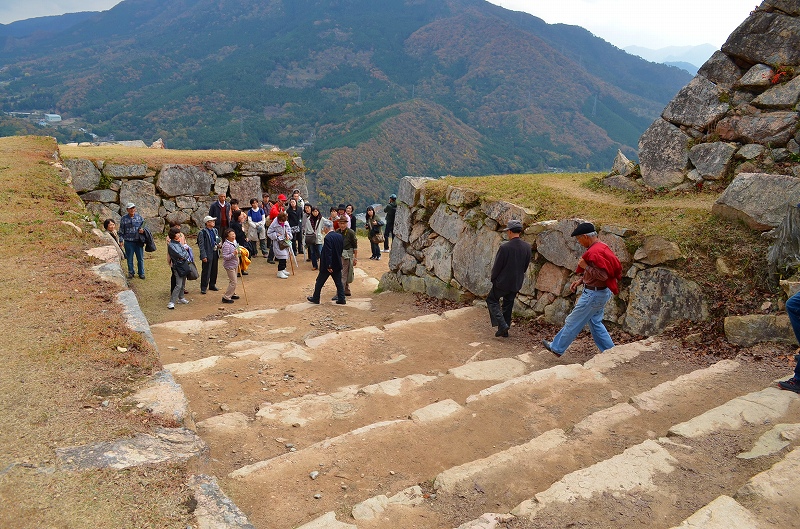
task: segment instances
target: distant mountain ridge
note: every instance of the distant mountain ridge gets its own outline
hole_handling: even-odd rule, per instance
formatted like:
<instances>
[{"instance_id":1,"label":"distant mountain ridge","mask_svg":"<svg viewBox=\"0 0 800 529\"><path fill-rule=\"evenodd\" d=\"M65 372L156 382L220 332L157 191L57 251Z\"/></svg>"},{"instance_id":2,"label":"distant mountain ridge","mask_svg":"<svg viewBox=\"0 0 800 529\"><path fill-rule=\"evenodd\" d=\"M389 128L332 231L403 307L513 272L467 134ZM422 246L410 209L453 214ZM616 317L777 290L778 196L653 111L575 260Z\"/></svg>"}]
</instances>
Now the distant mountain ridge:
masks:
<instances>
[{"instance_id":1,"label":"distant mountain ridge","mask_svg":"<svg viewBox=\"0 0 800 529\"><path fill-rule=\"evenodd\" d=\"M636 55L652 62L675 65L679 67L678 63L687 63L693 66L695 71L706 62L717 49L716 47L710 44L705 44L694 46L672 46L658 49L654 49L638 46L628 46L623 49L630 54Z\"/></svg>"},{"instance_id":2,"label":"distant mountain ridge","mask_svg":"<svg viewBox=\"0 0 800 529\"><path fill-rule=\"evenodd\" d=\"M0 51L0 60L8 66L0 75L0 102L4 110L46 110L81 119L99 136L113 132L118 139L139 138L149 142L161 137L173 148L252 148L264 143L286 146L309 144L303 154L320 198L358 197L365 204L382 200L405 173L423 176L492 174L559 169L606 169L618 148L634 156L638 137L691 76L678 70L633 57L576 26L550 25L531 15L509 11L482 0L274 0L265 3L253 0L125 0L110 10L94 15L47 39L32 40L8 38Z\"/></svg>"}]
</instances>

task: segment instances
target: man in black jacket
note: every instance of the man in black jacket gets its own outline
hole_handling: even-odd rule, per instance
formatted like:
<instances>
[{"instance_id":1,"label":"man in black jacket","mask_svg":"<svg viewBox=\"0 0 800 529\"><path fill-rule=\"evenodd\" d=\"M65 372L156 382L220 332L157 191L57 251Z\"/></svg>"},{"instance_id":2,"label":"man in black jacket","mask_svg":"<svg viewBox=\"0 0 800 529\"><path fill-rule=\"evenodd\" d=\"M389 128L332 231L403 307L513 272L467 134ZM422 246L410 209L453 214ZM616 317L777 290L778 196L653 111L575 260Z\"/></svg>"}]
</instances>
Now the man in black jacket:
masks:
<instances>
[{"instance_id":1,"label":"man in black jacket","mask_svg":"<svg viewBox=\"0 0 800 529\"><path fill-rule=\"evenodd\" d=\"M492 288L489 293L486 300L492 325L499 327L494 336L501 337L508 337L508 332L511 322L513 307L516 296L523 284L525 275L530 263L532 255L531 245L521 239L520 235L523 230L522 221L511 219L504 231L508 233L508 242L502 245L498 250L491 273Z\"/></svg>"},{"instance_id":2,"label":"man in black jacket","mask_svg":"<svg viewBox=\"0 0 800 529\"><path fill-rule=\"evenodd\" d=\"M344 239L341 234L333 230L335 219L323 220L323 226L324 240L320 260L318 276L316 280L314 292L312 296L306 297L308 301L315 304L320 304L321 289L329 277L332 277L337 289L336 304L346 304L344 287L342 279L342 254L344 243Z\"/></svg>"},{"instance_id":3,"label":"man in black jacket","mask_svg":"<svg viewBox=\"0 0 800 529\"><path fill-rule=\"evenodd\" d=\"M218 265L219 255L218 250L221 243L221 240L215 227L216 221L215 217L209 215L204 218L205 228L200 231L197 236L197 242L200 250L201 268L201 294L206 294L207 289L217 291L216 283L218 271Z\"/></svg>"},{"instance_id":4,"label":"man in black jacket","mask_svg":"<svg viewBox=\"0 0 800 529\"><path fill-rule=\"evenodd\" d=\"M389 198L389 202L384 209L385 215L384 238L384 248L383 253L388 253L390 246L390 238L394 240L394 226L397 206L396 199L397 198L396 194L391 194Z\"/></svg>"}]
</instances>

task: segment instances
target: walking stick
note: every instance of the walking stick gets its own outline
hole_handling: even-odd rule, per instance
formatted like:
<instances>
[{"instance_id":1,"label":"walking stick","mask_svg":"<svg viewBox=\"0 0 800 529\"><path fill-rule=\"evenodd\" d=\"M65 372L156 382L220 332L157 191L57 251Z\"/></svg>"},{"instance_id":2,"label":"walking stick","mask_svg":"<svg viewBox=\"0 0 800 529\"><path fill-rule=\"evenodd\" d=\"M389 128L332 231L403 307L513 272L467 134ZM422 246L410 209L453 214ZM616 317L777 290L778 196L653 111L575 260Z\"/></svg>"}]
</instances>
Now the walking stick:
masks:
<instances>
[{"instance_id":1,"label":"walking stick","mask_svg":"<svg viewBox=\"0 0 800 529\"><path fill-rule=\"evenodd\" d=\"M246 291L243 272L244 272L242 265L241 252L239 252L238 257L238 267L239 273L241 280L242 287L245 299L246 305L249 305L249 303Z\"/></svg>"},{"instance_id":2,"label":"walking stick","mask_svg":"<svg viewBox=\"0 0 800 529\"><path fill-rule=\"evenodd\" d=\"M292 275L295 275L295 271L294 262L295 264L294 253L290 243L289 249L290 257L289 261L292 273Z\"/></svg>"}]
</instances>

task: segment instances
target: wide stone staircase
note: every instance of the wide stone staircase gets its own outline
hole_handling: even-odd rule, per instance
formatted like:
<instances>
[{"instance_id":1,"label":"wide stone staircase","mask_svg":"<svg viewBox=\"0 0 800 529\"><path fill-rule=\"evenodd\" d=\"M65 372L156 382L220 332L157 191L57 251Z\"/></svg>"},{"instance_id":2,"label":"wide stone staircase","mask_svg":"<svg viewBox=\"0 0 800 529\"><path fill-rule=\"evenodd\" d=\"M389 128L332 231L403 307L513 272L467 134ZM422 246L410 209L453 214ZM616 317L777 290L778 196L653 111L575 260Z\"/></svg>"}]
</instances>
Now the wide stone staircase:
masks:
<instances>
[{"instance_id":1,"label":"wide stone staircase","mask_svg":"<svg viewBox=\"0 0 800 529\"><path fill-rule=\"evenodd\" d=\"M306 294L298 292L291 303L262 301L221 317L173 321L151 326L164 363L188 397L198 432L210 448L207 456L194 463L197 475L211 475L240 511L236 517L222 510L199 524L206 527L305 528L357 528L630 527L653 528L692 527L796 527L800 518L800 395L776 389L774 372L748 360L725 360L710 364L689 363L671 343L652 339L621 345L581 363L570 363L570 352L559 360L513 327L510 339L494 338L485 309L478 306L427 314L414 307L411 294L373 292L375 280L361 270L347 305L300 303Z\"/></svg>"}]
</instances>

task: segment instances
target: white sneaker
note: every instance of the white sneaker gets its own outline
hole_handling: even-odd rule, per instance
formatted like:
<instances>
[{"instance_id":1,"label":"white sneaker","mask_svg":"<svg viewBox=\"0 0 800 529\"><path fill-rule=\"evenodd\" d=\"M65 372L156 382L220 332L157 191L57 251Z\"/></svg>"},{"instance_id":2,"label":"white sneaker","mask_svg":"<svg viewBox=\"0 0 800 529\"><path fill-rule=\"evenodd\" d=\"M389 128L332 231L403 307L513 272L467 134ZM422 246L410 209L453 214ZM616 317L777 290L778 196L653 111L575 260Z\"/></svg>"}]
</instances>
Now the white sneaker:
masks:
<instances>
[{"instance_id":1,"label":"white sneaker","mask_svg":"<svg viewBox=\"0 0 800 529\"><path fill-rule=\"evenodd\" d=\"M168 309L174 309L175 306L173 302L169 302L167 306Z\"/></svg>"},{"instance_id":2,"label":"white sneaker","mask_svg":"<svg viewBox=\"0 0 800 529\"><path fill-rule=\"evenodd\" d=\"M277 277L283 279L287 279L289 276L289 274L284 271L278 271L277 273Z\"/></svg>"},{"instance_id":3,"label":"white sneaker","mask_svg":"<svg viewBox=\"0 0 800 529\"><path fill-rule=\"evenodd\" d=\"M184 304L189 304L189 300L184 298L180 299L179 298L179 303Z\"/></svg>"},{"instance_id":4,"label":"white sneaker","mask_svg":"<svg viewBox=\"0 0 800 529\"><path fill-rule=\"evenodd\" d=\"M389 253L389 250L383 249L385 250L381 250L381 253Z\"/></svg>"}]
</instances>

